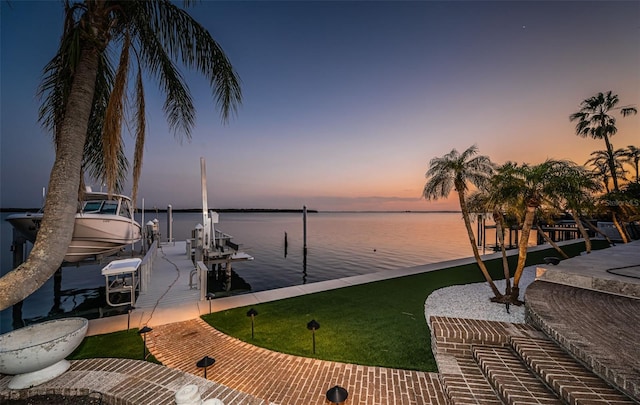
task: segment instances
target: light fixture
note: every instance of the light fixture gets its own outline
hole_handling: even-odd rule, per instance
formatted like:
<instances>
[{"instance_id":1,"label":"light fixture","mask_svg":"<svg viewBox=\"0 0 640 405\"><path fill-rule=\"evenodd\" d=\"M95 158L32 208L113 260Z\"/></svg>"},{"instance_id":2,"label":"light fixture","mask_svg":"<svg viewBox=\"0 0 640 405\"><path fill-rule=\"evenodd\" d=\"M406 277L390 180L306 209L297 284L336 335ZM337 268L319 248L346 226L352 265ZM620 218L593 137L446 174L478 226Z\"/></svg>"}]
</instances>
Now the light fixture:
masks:
<instances>
[{"instance_id":1,"label":"light fixture","mask_svg":"<svg viewBox=\"0 0 640 405\"><path fill-rule=\"evenodd\" d=\"M131 313L134 309L135 311L135 307L130 304L127 307L127 331L131 330L130 329L130 319Z\"/></svg>"},{"instance_id":2,"label":"light fixture","mask_svg":"<svg viewBox=\"0 0 640 405\"><path fill-rule=\"evenodd\" d=\"M251 338L254 339L254 317L258 315L258 312L253 308L251 308L247 313L246 315L251 318Z\"/></svg>"},{"instance_id":3,"label":"light fixture","mask_svg":"<svg viewBox=\"0 0 640 405\"><path fill-rule=\"evenodd\" d=\"M326 393L326 397L328 401L334 404L339 404L344 402L348 398L348 393L346 389L337 385L330 389Z\"/></svg>"},{"instance_id":4,"label":"light fixture","mask_svg":"<svg viewBox=\"0 0 640 405\"><path fill-rule=\"evenodd\" d=\"M203 368L204 370L204 378L207 379L207 368L215 363L215 359L208 356L205 356L195 364L199 368Z\"/></svg>"},{"instance_id":5,"label":"light fixture","mask_svg":"<svg viewBox=\"0 0 640 405\"><path fill-rule=\"evenodd\" d=\"M314 319L307 323L307 329L311 330L312 332L313 346L313 353L314 355L316 351L315 349L316 345L315 340L315 331L320 328L320 324Z\"/></svg>"},{"instance_id":6,"label":"light fixture","mask_svg":"<svg viewBox=\"0 0 640 405\"><path fill-rule=\"evenodd\" d=\"M210 292L206 294L206 298L208 302L209 300L209 313L210 315L212 311L211 306L211 299L212 301L215 297L215 294Z\"/></svg>"},{"instance_id":7,"label":"light fixture","mask_svg":"<svg viewBox=\"0 0 640 405\"><path fill-rule=\"evenodd\" d=\"M146 350L146 334L151 331L153 330L153 329L147 326L145 326L137 332L142 335L143 335L143 360L146 360L147 355Z\"/></svg>"}]
</instances>

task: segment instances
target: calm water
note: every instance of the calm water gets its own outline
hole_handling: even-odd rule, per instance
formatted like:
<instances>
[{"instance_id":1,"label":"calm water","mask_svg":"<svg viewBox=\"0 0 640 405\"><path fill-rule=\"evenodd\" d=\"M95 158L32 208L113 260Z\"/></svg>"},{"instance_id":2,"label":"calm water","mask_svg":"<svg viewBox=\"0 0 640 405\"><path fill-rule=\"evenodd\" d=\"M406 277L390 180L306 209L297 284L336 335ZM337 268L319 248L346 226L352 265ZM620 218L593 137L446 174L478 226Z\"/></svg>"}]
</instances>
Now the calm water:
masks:
<instances>
[{"instance_id":1,"label":"calm water","mask_svg":"<svg viewBox=\"0 0 640 405\"><path fill-rule=\"evenodd\" d=\"M251 291L259 291L381 271L391 271L400 268L471 256L471 251L460 213L334 213L308 213L307 218L307 254L305 262L303 251L303 222L301 213L220 213L219 229L233 236L233 241L241 245L242 249L254 257L254 261L234 263L233 269L244 283L239 283L240 289L250 287ZM37 292L24 301L21 310L14 315L11 308L1 312L1 328L3 333L18 326L20 322L33 323L50 316L73 314L93 318L100 316L99 307L104 305L104 279L100 274L101 265L63 267L61 276L50 280ZM188 238L196 224L202 222L200 213L174 213L173 234L176 241ZM10 250L12 227L4 220L8 214L4 212L1 217L2 274L12 268ZM165 213L158 213L163 239L167 237L167 218ZM146 213L145 223L156 216ZM288 243L285 253L285 232ZM104 306L103 314L109 310Z\"/></svg>"}]
</instances>

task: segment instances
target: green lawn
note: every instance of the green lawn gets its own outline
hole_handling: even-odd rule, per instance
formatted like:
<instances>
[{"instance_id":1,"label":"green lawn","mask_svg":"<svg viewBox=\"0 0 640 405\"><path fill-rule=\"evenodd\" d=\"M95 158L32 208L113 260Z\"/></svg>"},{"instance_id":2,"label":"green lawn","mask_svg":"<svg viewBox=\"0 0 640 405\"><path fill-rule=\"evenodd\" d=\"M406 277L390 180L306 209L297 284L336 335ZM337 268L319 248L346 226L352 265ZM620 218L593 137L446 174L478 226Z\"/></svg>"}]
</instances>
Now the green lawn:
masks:
<instances>
[{"instance_id":1,"label":"green lawn","mask_svg":"<svg viewBox=\"0 0 640 405\"><path fill-rule=\"evenodd\" d=\"M424 315L424 302L431 292L442 287L484 281L480 272L475 264L471 264L425 273L301 296L252 306L259 312L255 319L255 338L251 339L251 320L246 314L250 307L237 308L205 315L203 319L220 331L258 346L285 353L328 360L368 365L427 371L436 371L436 366L431 349L430 334ZM553 249L528 253L527 265L541 263L546 256L556 256ZM487 266L495 279L503 278L500 260L487 261ZM306 324L314 318L321 326L316 332L316 355L312 351L312 335ZM569 256L574 256L584 249L583 243L562 247ZM517 256L510 258L511 267L515 267ZM503 283L498 283L499 288L503 289ZM596 246L605 247L605 243Z\"/></svg>"},{"instance_id":2,"label":"green lawn","mask_svg":"<svg viewBox=\"0 0 640 405\"><path fill-rule=\"evenodd\" d=\"M92 358L119 358L136 359L141 360L143 357L143 340L138 333L138 328L127 331L120 331L112 333L86 337L81 344L67 359L72 360ZM146 351L148 361L160 364L155 358Z\"/></svg>"}]
</instances>

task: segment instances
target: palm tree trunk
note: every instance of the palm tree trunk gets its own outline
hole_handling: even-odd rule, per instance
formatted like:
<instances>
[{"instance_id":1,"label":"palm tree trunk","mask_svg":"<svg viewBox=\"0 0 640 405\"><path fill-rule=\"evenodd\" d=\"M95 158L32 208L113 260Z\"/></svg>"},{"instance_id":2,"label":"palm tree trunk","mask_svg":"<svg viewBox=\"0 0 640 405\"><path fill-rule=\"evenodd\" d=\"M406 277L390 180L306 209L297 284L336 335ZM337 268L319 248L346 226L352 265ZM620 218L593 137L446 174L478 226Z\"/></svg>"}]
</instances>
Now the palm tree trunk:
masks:
<instances>
[{"instance_id":1,"label":"palm tree trunk","mask_svg":"<svg viewBox=\"0 0 640 405\"><path fill-rule=\"evenodd\" d=\"M464 193L461 187L457 187L460 206L471 246L477 263L486 280L489 284L494 294L495 298L501 298L502 296L492 279L486 267L479 254L469 215L468 209L464 197Z\"/></svg>"},{"instance_id":2,"label":"palm tree trunk","mask_svg":"<svg viewBox=\"0 0 640 405\"><path fill-rule=\"evenodd\" d=\"M570 210L569 210L585 242L585 249L587 254L591 253L591 247L592 249L590 238L576 211L572 209Z\"/></svg>"},{"instance_id":3,"label":"palm tree trunk","mask_svg":"<svg viewBox=\"0 0 640 405\"><path fill-rule=\"evenodd\" d=\"M542 235L546 242L550 244L563 258L568 259L569 257L557 244L557 243L550 238L546 233L541 230L541 226L539 222L537 222L536 225L538 232Z\"/></svg>"},{"instance_id":4,"label":"palm tree trunk","mask_svg":"<svg viewBox=\"0 0 640 405\"><path fill-rule=\"evenodd\" d=\"M530 233L534 220L536 208L535 206L527 206L524 221L521 232L521 237L519 243L519 247L518 260L514 275L514 279L511 294L511 302L514 304L519 304L523 303L519 299L519 283L525 266L528 249L528 242Z\"/></svg>"},{"instance_id":5,"label":"palm tree trunk","mask_svg":"<svg viewBox=\"0 0 640 405\"><path fill-rule=\"evenodd\" d=\"M511 292L510 275L509 266L507 258L506 250L504 242L504 223L502 215L497 209L494 209L493 214L493 218L496 225L496 233L498 236L498 240L500 244L502 260L503 269L505 277L505 295L510 296Z\"/></svg>"},{"instance_id":6,"label":"palm tree trunk","mask_svg":"<svg viewBox=\"0 0 640 405\"><path fill-rule=\"evenodd\" d=\"M609 244L609 245L614 246L615 246L615 244L608 236L608 235L598 228L594 226L588 221L585 221L582 223L587 225L587 227L588 227L605 238Z\"/></svg>"},{"instance_id":7,"label":"palm tree trunk","mask_svg":"<svg viewBox=\"0 0 640 405\"><path fill-rule=\"evenodd\" d=\"M615 212L612 212L612 220L616 229L617 229L621 237L622 242L625 243L625 244L629 242L626 232L623 228L623 227L618 220Z\"/></svg>"},{"instance_id":8,"label":"palm tree trunk","mask_svg":"<svg viewBox=\"0 0 640 405\"><path fill-rule=\"evenodd\" d=\"M20 266L0 278L0 311L23 300L43 285L55 272L62 262L72 237L77 209L77 200L84 146L93 99L99 58L98 50L92 49L83 49L75 73L63 122L61 123L55 159L52 169L44 209L44 216L33 248L27 260Z\"/></svg>"},{"instance_id":9,"label":"palm tree trunk","mask_svg":"<svg viewBox=\"0 0 640 405\"><path fill-rule=\"evenodd\" d=\"M612 180L613 178L614 191L619 191L618 182L616 171L615 163L613 153L613 148L609 140L608 136L604 133L604 138L606 146L608 153L608 158L609 168L611 172ZM604 122L602 128L605 128Z\"/></svg>"}]
</instances>

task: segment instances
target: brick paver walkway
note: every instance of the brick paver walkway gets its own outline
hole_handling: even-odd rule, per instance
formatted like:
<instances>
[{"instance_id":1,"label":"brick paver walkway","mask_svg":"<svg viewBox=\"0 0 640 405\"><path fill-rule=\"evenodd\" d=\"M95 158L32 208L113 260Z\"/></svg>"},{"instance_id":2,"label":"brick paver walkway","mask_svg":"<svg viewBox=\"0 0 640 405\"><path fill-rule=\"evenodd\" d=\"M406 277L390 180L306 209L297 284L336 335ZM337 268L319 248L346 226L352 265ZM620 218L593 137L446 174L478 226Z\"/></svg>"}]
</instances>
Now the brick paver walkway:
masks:
<instances>
[{"instance_id":1,"label":"brick paver walkway","mask_svg":"<svg viewBox=\"0 0 640 405\"><path fill-rule=\"evenodd\" d=\"M216 364L208 369L208 379L267 401L285 405L327 405L326 390L338 384L349 391L349 405L391 404L404 405L447 404L437 374L423 372L348 364L287 355L260 348L243 342L219 332L200 319L156 326L147 336L147 344L154 356L166 366L202 376L203 372L195 366L198 361L206 355L215 358Z\"/></svg>"}]
</instances>

